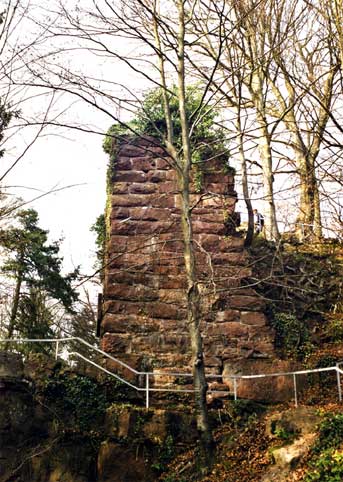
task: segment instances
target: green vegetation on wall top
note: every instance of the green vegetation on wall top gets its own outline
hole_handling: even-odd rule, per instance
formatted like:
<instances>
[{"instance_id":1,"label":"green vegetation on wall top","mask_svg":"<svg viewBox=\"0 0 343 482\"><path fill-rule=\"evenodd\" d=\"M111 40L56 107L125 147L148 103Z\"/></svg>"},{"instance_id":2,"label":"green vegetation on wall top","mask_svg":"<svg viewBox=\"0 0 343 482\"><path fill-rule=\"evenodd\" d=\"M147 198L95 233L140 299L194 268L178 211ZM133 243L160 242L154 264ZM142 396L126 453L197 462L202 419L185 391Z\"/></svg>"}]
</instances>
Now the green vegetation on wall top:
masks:
<instances>
[{"instance_id":1,"label":"green vegetation on wall top","mask_svg":"<svg viewBox=\"0 0 343 482\"><path fill-rule=\"evenodd\" d=\"M225 143L225 131L215 123L218 113L216 109L211 106L207 105L198 109L202 101L202 97L196 85L187 87L186 92L186 112L189 123L192 127L191 139L192 159L193 164L202 163L212 158L220 159L226 166L229 155L228 149ZM103 144L104 151L110 155L113 154L115 142L113 138L119 138L126 135L149 135L155 137L162 143L167 132L167 128L163 103L163 90L160 88L150 90L143 100L141 105L137 112L136 117L131 121L125 124L118 124L112 125L108 131ZM177 87L174 86L169 92L169 98L170 110L173 127L174 142L177 149L182 147L180 114L177 93Z\"/></svg>"}]
</instances>

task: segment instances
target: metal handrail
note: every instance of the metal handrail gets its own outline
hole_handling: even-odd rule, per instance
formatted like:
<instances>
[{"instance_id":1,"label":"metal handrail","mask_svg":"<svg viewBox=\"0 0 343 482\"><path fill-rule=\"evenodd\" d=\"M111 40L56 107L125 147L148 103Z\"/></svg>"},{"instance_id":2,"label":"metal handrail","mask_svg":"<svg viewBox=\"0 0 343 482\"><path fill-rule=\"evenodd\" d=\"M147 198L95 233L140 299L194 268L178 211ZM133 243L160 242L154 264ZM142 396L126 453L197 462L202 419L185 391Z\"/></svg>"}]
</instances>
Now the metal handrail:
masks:
<instances>
[{"instance_id":1,"label":"metal handrail","mask_svg":"<svg viewBox=\"0 0 343 482\"><path fill-rule=\"evenodd\" d=\"M73 341L77 341L95 351L124 367L136 375L145 377L145 387L139 387L122 378L118 375L105 368L81 354L75 351L68 353L68 356L76 356L80 358L123 383L139 392L145 392L146 396L146 408L149 408L149 396L150 392L194 393L198 390L192 389L168 388L156 388L150 386L150 377L163 376L188 377L193 377L193 373L177 372L145 372L136 370L125 363L100 349L92 345L79 337L69 337L67 338L35 339L22 339L18 338L12 339L0 339L0 343L56 343L55 358L58 359L60 343L67 343ZM295 406L298 406L298 401L297 376L307 374L334 371L337 377L337 385L339 402L342 402L342 398L341 375L343 375L343 370L339 368L343 361L336 363L336 366L304 370L247 375L224 375L206 374L207 379L225 378L233 380L233 386L234 400L237 400L237 393L238 389L237 384L237 380L246 380L266 378L281 376L293 376L294 396ZM209 389L208 393L222 393L226 390L215 390Z\"/></svg>"}]
</instances>

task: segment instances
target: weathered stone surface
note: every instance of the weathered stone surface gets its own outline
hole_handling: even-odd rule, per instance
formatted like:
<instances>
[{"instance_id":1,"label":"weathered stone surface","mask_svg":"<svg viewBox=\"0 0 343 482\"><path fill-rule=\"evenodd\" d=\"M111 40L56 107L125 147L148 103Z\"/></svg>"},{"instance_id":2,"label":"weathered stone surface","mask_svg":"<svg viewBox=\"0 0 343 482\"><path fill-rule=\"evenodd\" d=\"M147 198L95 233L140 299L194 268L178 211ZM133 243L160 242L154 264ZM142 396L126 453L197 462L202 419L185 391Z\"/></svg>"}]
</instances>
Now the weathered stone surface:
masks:
<instances>
[{"instance_id":1,"label":"weathered stone surface","mask_svg":"<svg viewBox=\"0 0 343 482\"><path fill-rule=\"evenodd\" d=\"M125 448L117 442L106 441L101 444L99 451L97 467L98 477L98 482L111 482L138 481L147 482L151 480L152 475L148 466L142 457L137 458L130 448Z\"/></svg>"},{"instance_id":2,"label":"weathered stone surface","mask_svg":"<svg viewBox=\"0 0 343 482\"><path fill-rule=\"evenodd\" d=\"M134 183L127 183L128 187L128 192L130 195L133 194L154 194L158 192L158 187L156 184L147 182L142 183L138 183L132 182ZM118 193L117 189L115 193Z\"/></svg>"},{"instance_id":3,"label":"weathered stone surface","mask_svg":"<svg viewBox=\"0 0 343 482\"><path fill-rule=\"evenodd\" d=\"M193 230L195 234L200 233L212 234L225 235L226 231L226 227L222 223L208 222L198 221L194 221L192 222Z\"/></svg>"},{"instance_id":4,"label":"weathered stone surface","mask_svg":"<svg viewBox=\"0 0 343 482\"><path fill-rule=\"evenodd\" d=\"M265 304L263 300L257 296L250 296L239 295L235 296L231 296L229 302L229 304L230 308L235 309L240 309L242 310L247 309L257 311L263 310L265 306Z\"/></svg>"},{"instance_id":5,"label":"weathered stone surface","mask_svg":"<svg viewBox=\"0 0 343 482\"><path fill-rule=\"evenodd\" d=\"M215 322L220 322L239 321L241 316L240 312L237 310L228 310L224 311L217 311L215 315Z\"/></svg>"},{"instance_id":6,"label":"weathered stone surface","mask_svg":"<svg viewBox=\"0 0 343 482\"><path fill-rule=\"evenodd\" d=\"M152 319L145 316L129 315L108 314L105 318L102 327L103 332L114 333L143 333L158 332L160 327L159 320Z\"/></svg>"},{"instance_id":7,"label":"weathered stone surface","mask_svg":"<svg viewBox=\"0 0 343 482\"><path fill-rule=\"evenodd\" d=\"M295 468L299 461L307 455L313 443L316 438L316 433L311 433L304 436L296 440L290 445L273 450L273 458L276 464L283 467L287 466L291 469Z\"/></svg>"},{"instance_id":8,"label":"weathered stone surface","mask_svg":"<svg viewBox=\"0 0 343 482\"><path fill-rule=\"evenodd\" d=\"M294 396L293 376L280 376L259 378L241 379L237 379L237 393L239 398L273 402L279 402L292 399ZM248 375L269 374L281 372L295 371L298 367L290 362L279 360L262 360L247 359L235 362L228 360L224 362L223 376L223 380L228 386L230 390L233 390L233 382L229 375ZM298 377L298 390L301 391L303 381L302 377Z\"/></svg>"},{"instance_id":9,"label":"weathered stone surface","mask_svg":"<svg viewBox=\"0 0 343 482\"><path fill-rule=\"evenodd\" d=\"M115 176L115 180L119 182L138 183L143 183L147 181L148 181L146 173L142 171L116 171Z\"/></svg>"},{"instance_id":10,"label":"weathered stone surface","mask_svg":"<svg viewBox=\"0 0 343 482\"><path fill-rule=\"evenodd\" d=\"M208 336L215 335L224 335L228 337L228 338L233 337L235 338L247 336L248 332L247 327L238 322L231 322L211 323L208 328Z\"/></svg>"},{"instance_id":11,"label":"weathered stone surface","mask_svg":"<svg viewBox=\"0 0 343 482\"><path fill-rule=\"evenodd\" d=\"M266 324L266 318L264 314L259 312L241 312L241 322L244 324L258 326L265 326Z\"/></svg>"},{"instance_id":12,"label":"weathered stone surface","mask_svg":"<svg viewBox=\"0 0 343 482\"><path fill-rule=\"evenodd\" d=\"M113 284L108 287L107 294L108 297L120 300L143 301L149 301L158 299L158 293L153 289L140 284L135 285L117 284Z\"/></svg>"},{"instance_id":13,"label":"weathered stone surface","mask_svg":"<svg viewBox=\"0 0 343 482\"><path fill-rule=\"evenodd\" d=\"M289 433L297 434L298 436L302 436L315 433L319 424L322 420L317 408L306 406L299 406L291 409L273 414L266 419L266 434L270 437L276 436L278 429L283 429Z\"/></svg>"}]
</instances>

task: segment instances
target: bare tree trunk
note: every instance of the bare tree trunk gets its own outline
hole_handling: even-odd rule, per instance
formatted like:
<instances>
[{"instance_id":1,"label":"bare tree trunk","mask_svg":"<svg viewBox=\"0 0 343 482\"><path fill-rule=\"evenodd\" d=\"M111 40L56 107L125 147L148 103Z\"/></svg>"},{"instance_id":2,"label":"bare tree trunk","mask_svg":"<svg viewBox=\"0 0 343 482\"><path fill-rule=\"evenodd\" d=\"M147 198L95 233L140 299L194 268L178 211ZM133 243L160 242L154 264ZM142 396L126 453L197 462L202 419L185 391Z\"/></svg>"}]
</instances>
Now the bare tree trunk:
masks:
<instances>
[{"instance_id":1,"label":"bare tree trunk","mask_svg":"<svg viewBox=\"0 0 343 482\"><path fill-rule=\"evenodd\" d=\"M238 109L236 125L237 132L239 136L239 140L238 149L241 167L242 185L243 195L247 210L248 214L248 226L244 244L247 247L251 246L253 240L254 232L254 217L252 205L249 193L248 177L247 170L247 166L244 149L243 136L241 121L241 112L240 107Z\"/></svg>"},{"instance_id":2,"label":"bare tree trunk","mask_svg":"<svg viewBox=\"0 0 343 482\"><path fill-rule=\"evenodd\" d=\"M203 352L203 346L200 327L201 315L201 302L196 273L196 269L194 252L190 205L189 204L189 185L186 172L178 178L181 200L181 209L182 227L184 247L184 258L187 281L187 323L191 341L192 363L192 369L194 378L195 400L197 416L197 426L200 436L204 459L207 466L211 465L211 455L213 448L213 441L208 416L206 396L208 386L205 376L205 368Z\"/></svg>"},{"instance_id":3,"label":"bare tree trunk","mask_svg":"<svg viewBox=\"0 0 343 482\"><path fill-rule=\"evenodd\" d=\"M177 171L181 200L181 219L184 247L184 259L187 282L187 322L191 340L192 360L192 365L194 380L196 410L197 414L197 427L199 432L202 449L202 455L205 466L209 467L212 459L213 439L209 423L206 396L208 386L206 380L202 339L200 329L201 309L200 296L197 278L195 262L191 216L191 210L189 202L191 159L191 153L188 122L186 111L185 80L184 50L185 34L185 22L184 1L178 1L179 22L178 45L178 84L179 106L182 137L182 157L179 163L181 169Z\"/></svg>"},{"instance_id":4,"label":"bare tree trunk","mask_svg":"<svg viewBox=\"0 0 343 482\"><path fill-rule=\"evenodd\" d=\"M259 143L259 147L262 163L262 171L264 191L264 202L265 208L264 213L265 217L264 234L267 240L275 241L279 241L279 233L277 223L273 189L272 153L271 151L270 138L267 125L261 117L259 113L257 113L260 134Z\"/></svg>"}]
</instances>

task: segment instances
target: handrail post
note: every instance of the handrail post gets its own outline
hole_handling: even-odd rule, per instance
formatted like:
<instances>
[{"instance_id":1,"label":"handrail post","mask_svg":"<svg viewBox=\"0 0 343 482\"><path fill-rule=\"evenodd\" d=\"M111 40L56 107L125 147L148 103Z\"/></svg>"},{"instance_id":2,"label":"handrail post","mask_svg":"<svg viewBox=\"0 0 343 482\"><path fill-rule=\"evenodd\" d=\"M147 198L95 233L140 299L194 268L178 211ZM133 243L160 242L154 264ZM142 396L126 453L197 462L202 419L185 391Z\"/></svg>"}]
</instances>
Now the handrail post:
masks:
<instances>
[{"instance_id":1,"label":"handrail post","mask_svg":"<svg viewBox=\"0 0 343 482\"><path fill-rule=\"evenodd\" d=\"M339 402L342 403L342 394L341 381L340 372L338 368L339 368L339 364L337 362L336 366L337 368L336 372L337 378L337 382L338 392Z\"/></svg>"},{"instance_id":2,"label":"handrail post","mask_svg":"<svg viewBox=\"0 0 343 482\"><path fill-rule=\"evenodd\" d=\"M298 407L298 403L297 388L296 374L294 372L293 377L294 391L294 395L295 407Z\"/></svg>"},{"instance_id":3,"label":"handrail post","mask_svg":"<svg viewBox=\"0 0 343 482\"><path fill-rule=\"evenodd\" d=\"M59 345L59 341L56 341L55 357L56 361L58 359Z\"/></svg>"},{"instance_id":4,"label":"handrail post","mask_svg":"<svg viewBox=\"0 0 343 482\"><path fill-rule=\"evenodd\" d=\"M234 400L237 401L237 379L235 378L233 379L234 391Z\"/></svg>"},{"instance_id":5,"label":"handrail post","mask_svg":"<svg viewBox=\"0 0 343 482\"><path fill-rule=\"evenodd\" d=\"M146 409L149 409L149 374L147 371L146 376Z\"/></svg>"}]
</instances>

